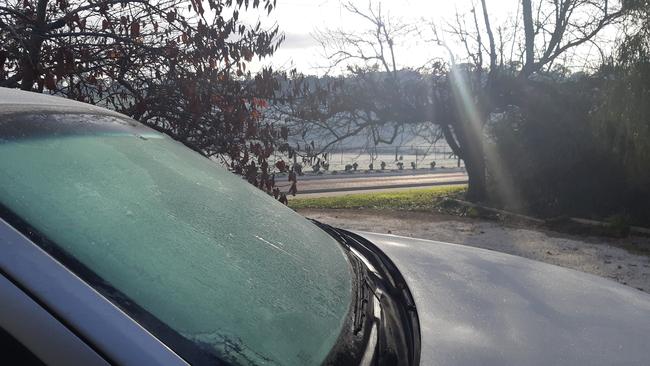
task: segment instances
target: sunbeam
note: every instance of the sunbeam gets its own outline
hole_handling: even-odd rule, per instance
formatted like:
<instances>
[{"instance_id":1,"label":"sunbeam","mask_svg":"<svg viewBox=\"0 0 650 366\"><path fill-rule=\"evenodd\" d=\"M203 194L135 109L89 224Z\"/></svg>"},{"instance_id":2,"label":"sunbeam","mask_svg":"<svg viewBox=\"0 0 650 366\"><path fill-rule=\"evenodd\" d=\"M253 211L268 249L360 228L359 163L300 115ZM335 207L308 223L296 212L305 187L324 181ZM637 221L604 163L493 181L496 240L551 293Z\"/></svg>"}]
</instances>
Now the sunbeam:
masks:
<instances>
[{"instance_id":1,"label":"sunbeam","mask_svg":"<svg viewBox=\"0 0 650 366\"><path fill-rule=\"evenodd\" d=\"M522 200L516 189L511 177L508 173L496 147L487 137L484 126L491 115L480 110L480 100L479 95L482 85L478 85L484 80L477 80L472 84L468 79L468 71L459 66L451 68L450 80L454 97L461 121L466 132L476 143L482 146L478 148L483 150L486 173L491 184L490 188L494 189L498 196L509 209L518 211L522 209Z\"/></svg>"}]
</instances>

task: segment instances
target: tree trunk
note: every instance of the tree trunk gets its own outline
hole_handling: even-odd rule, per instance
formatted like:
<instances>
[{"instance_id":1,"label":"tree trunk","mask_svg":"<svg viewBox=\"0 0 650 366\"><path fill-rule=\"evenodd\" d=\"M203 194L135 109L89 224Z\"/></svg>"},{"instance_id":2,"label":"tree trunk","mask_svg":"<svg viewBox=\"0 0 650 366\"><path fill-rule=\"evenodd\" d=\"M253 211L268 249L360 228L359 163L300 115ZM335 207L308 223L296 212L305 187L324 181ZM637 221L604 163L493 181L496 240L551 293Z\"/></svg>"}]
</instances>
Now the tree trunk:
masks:
<instances>
[{"instance_id":1,"label":"tree trunk","mask_svg":"<svg viewBox=\"0 0 650 366\"><path fill-rule=\"evenodd\" d=\"M481 131L469 131L472 129L465 123L459 123L464 125L457 128L457 123L453 131L449 125L445 125L441 126L445 138L454 153L464 161L468 177L468 189L466 199L472 202L476 202L485 201L487 197L486 168L483 147L483 143L481 139Z\"/></svg>"},{"instance_id":2,"label":"tree trunk","mask_svg":"<svg viewBox=\"0 0 650 366\"><path fill-rule=\"evenodd\" d=\"M485 201L487 197L486 170L485 162L483 156L475 156L472 158L465 158L464 161L468 176L468 188L466 196L466 199L471 202L478 202Z\"/></svg>"},{"instance_id":3,"label":"tree trunk","mask_svg":"<svg viewBox=\"0 0 650 366\"><path fill-rule=\"evenodd\" d=\"M477 202L484 201L487 197L486 174L486 169L482 137L482 131L474 131L470 124L466 121L460 129L461 133L457 134L458 138L459 144L464 153L464 160L468 177L468 189L466 199L472 202Z\"/></svg>"},{"instance_id":4,"label":"tree trunk","mask_svg":"<svg viewBox=\"0 0 650 366\"><path fill-rule=\"evenodd\" d=\"M522 11L524 27L525 37L525 62L522 71L522 76L526 77L531 74L534 68L534 36L535 38L534 30L534 26L532 14L532 7L531 0L522 0Z\"/></svg>"},{"instance_id":5,"label":"tree trunk","mask_svg":"<svg viewBox=\"0 0 650 366\"><path fill-rule=\"evenodd\" d=\"M21 61L23 74L21 82L21 90L32 90L34 83L38 80L39 74L38 66L40 62L40 56L42 44L43 44L45 31L47 27L46 19L46 15L48 0L39 0L37 6L37 12L35 21L30 38L28 41L28 46Z\"/></svg>"},{"instance_id":6,"label":"tree trunk","mask_svg":"<svg viewBox=\"0 0 650 366\"><path fill-rule=\"evenodd\" d=\"M38 66L40 55L40 50L42 43L37 35L33 35L29 41L29 50L28 48L21 62L23 74L20 86L22 90L32 90L34 84L38 79Z\"/></svg>"}]
</instances>

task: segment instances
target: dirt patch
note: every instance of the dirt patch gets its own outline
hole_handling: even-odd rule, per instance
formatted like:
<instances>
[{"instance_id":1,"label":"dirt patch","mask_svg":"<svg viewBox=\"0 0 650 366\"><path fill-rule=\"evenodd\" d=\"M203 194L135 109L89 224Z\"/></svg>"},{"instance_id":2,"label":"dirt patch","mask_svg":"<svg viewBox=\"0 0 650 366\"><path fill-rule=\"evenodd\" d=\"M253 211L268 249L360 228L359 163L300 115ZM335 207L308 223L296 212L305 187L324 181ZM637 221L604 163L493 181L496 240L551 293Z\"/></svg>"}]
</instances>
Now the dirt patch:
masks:
<instances>
[{"instance_id":1,"label":"dirt patch","mask_svg":"<svg viewBox=\"0 0 650 366\"><path fill-rule=\"evenodd\" d=\"M562 234L538 229L505 226L496 222L450 216L432 213L382 210L326 210L305 209L297 211L306 216L339 227L348 229L392 234L460 244L488 249L520 256L605 277L646 292L650 293L650 257L640 254L636 251L630 252L626 248L650 248L650 238L633 236L621 239L598 237L581 237Z\"/></svg>"}]
</instances>

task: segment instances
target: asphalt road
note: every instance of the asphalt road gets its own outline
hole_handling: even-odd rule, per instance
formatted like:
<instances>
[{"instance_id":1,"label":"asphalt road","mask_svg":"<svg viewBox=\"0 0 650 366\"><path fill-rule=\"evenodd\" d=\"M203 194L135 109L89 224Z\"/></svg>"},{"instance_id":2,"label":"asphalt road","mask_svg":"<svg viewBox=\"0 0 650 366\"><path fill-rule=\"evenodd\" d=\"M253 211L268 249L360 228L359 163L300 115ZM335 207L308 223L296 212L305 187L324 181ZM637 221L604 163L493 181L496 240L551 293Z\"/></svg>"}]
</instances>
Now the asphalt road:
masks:
<instances>
[{"instance_id":1,"label":"asphalt road","mask_svg":"<svg viewBox=\"0 0 650 366\"><path fill-rule=\"evenodd\" d=\"M433 172L429 171L372 173L341 174L335 175L301 177L298 182L298 196L303 197L328 196L355 193L391 190L467 183L467 176L464 171L455 169L441 170Z\"/></svg>"}]
</instances>

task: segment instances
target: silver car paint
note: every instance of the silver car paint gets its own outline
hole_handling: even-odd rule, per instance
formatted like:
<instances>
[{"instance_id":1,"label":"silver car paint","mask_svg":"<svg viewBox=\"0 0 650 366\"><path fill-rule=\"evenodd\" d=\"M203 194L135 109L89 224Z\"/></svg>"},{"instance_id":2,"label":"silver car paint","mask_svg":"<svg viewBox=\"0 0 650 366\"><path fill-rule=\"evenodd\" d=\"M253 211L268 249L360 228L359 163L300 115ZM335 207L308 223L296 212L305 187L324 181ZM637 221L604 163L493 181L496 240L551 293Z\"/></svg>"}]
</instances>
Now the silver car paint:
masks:
<instances>
[{"instance_id":1,"label":"silver car paint","mask_svg":"<svg viewBox=\"0 0 650 366\"><path fill-rule=\"evenodd\" d=\"M94 351L73 333L5 277L0 274L0 327L28 349L43 362L51 366L64 366L77 364L91 366L109 366L110 364Z\"/></svg>"},{"instance_id":2,"label":"silver car paint","mask_svg":"<svg viewBox=\"0 0 650 366\"><path fill-rule=\"evenodd\" d=\"M510 255L465 246L379 234L359 233L382 249L395 263L406 280L415 300L420 321L422 346L421 364L455 366L486 365L650 365L650 295L629 287L595 276Z\"/></svg>"},{"instance_id":3,"label":"silver car paint","mask_svg":"<svg viewBox=\"0 0 650 366\"><path fill-rule=\"evenodd\" d=\"M0 273L4 273L17 282L59 319L64 319L69 327L89 342L112 362L122 365L188 365L184 360L82 280L2 219L0 219ZM9 311L3 307L0 311ZM81 361L75 364L85 364Z\"/></svg>"}]
</instances>

